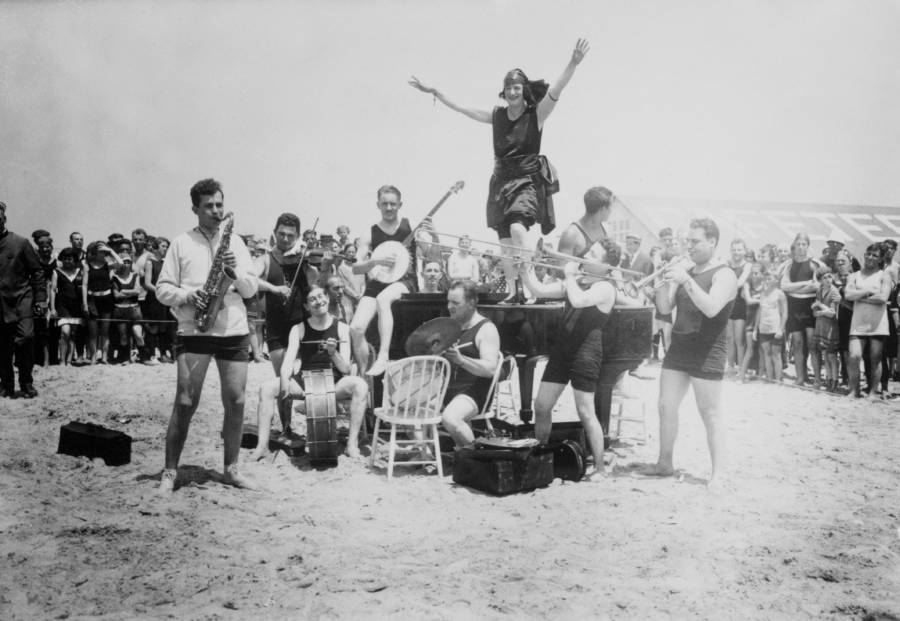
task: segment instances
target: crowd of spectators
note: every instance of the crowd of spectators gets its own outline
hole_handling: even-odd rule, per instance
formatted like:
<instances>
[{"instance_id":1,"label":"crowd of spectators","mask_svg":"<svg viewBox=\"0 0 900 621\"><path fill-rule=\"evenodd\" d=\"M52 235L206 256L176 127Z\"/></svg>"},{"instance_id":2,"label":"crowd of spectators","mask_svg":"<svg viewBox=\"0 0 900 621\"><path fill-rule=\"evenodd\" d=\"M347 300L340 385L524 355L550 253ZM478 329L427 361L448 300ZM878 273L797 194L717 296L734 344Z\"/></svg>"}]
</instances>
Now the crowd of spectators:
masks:
<instances>
[{"instance_id":1,"label":"crowd of spectators","mask_svg":"<svg viewBox=\"0 0 900 621\"><path fill-rule=\"evenodd\" d=\"M726 259L738 278L738 290L728 329L730 375L742 381L759 377L781 382L785 374L797 385L856 396L889 397L889 382L900 380L897 358L898 299L900 291L894 239L871 244L860 261L837 241L829 241L818 259L811 256L809 236L800 233L789 247L768 243L755 250L739 239L732 240ZM155 297L155 286L169 243L168 238L136 228L129 238L117 233L86 245L80 232L70 233L67 246L57 253L51 232L35 230L31 238L44 271L49 303L46 312L35 318L34 356L36 364L156 364L173 361L174 320ZM469 278L484 292L506 294L506 282L500 259L490 250L474 250L470 238L461 235L453 246L420 244L415 258L419 292L445 292L450 281ZM319 282L330 296L330 311L348 324L365 287L365 276L352 273L359 239L351 239L349 227L341 225L332 236L307 229L303 234L309 263L319 268ZM659 244L644 252L639 237L628 235L620 267L648 274L683 255L683 245L676 234L669 228L659 231ZM247 302L254 361L265 360L264 299ZM672 317L657 316L654 325L654 354L662 358L671 333ZM273 244L273 240L242 236L253 257L262 257ZM545 282L559 277L540 265L535 270L538 279ZM652 293L652 282L644 293Z\"/></svg>"},{"instance_id":2,"label":"crowd of spectators","mask_svg":"<svg viewBox=\"0 0 900 621\"><path fill-rule=\"evenodd\" d=\"M900 267L894 260L897 244L892 238L869 244L860 262L839 241L829 240L818 259L811 255L809 235L798 233L789 248L767 243L757 250L750 248L739 238L730 243L728 263L738 278L738 290L728 326L729 365L733 377L741 381L756 377L780 382L788 374L795 385L858 397L865 395L872 399L898 397L888 389L891 381L900 381L898 362L898 303L900 299ZM678 255L678 249L662 247L659 254L663 262Z\"/></svg>"}]
</instances>

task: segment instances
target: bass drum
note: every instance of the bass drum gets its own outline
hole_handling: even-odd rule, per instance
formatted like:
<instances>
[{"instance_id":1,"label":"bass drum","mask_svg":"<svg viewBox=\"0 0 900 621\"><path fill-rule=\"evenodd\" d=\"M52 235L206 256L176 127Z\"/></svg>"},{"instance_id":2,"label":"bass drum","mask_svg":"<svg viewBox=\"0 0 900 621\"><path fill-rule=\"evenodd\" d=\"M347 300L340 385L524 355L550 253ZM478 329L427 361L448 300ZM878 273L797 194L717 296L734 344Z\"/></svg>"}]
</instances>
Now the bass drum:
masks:
<instances>
[{"instance_id":1,"label":"bass drum","mask_svg":"<svg viewBox=\"0 0 900 621\"><path fill-rule=\"evenodd\" d=\"M393 267L381 266L381 265L373 267L367 274L368 278L382 283L389 284L399 281L407 272L410 266L411 259L409 250L402 244L396 241L386 241L379 244L372 252L369 259L373 260L394 259L394 263Z\"/></svg>"},{"instance_id":2,"label":"bass drum","mask_svg":"<svg viewBox=\"0 0 900 621\"><path fill-rule=\"evenodd\" d=\"M552 447L554 457L553 466L555 478L572 481L579 481L585 474L587 465L584 451L579 443L569 439L567 439Z\"/></svg>"}]
</instances>

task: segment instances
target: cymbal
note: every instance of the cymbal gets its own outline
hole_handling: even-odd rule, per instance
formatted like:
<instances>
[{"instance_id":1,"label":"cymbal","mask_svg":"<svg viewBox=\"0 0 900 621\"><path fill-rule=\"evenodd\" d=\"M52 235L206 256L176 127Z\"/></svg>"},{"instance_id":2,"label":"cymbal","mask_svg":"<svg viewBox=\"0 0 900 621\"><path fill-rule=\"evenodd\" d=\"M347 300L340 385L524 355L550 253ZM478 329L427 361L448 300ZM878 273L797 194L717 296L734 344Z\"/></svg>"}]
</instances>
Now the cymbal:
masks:
<instances>
[{"instance_id":1,"label":"cymbal","mask_svg":"<svg viewBox=\"0 0 900 621\"><path fill-rule=\"evenodd\" d=\"M455 343L461 335L461 328L459 323L448 317L438 317L424 323L411 333L405 343L405 350L408 355L438 355Z\"/></svg>"}]
</instances>

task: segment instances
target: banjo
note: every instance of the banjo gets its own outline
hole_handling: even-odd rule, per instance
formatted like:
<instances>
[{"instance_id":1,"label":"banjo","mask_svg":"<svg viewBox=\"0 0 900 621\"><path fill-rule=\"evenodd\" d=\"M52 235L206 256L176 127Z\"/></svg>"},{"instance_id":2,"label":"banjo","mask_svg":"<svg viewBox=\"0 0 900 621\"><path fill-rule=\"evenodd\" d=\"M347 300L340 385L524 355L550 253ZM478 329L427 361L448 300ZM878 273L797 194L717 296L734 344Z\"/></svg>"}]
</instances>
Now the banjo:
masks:
<instances>
[{"instance_id":1,"label":"banjo","mask_svg":"<svg viewBox=\"0 0 900 621\"><path fill-rule=\"evenodd\" d=\"M397 282L407 273L411 260L408 246L418 228L418 225L402 242L392 241L386 241L377 246L370 254L370 260L394 259L394 263L391 267L380 265L374 267L367 272L368 279L387 284ZM454 184L428 213L422 221L431 218L447 200L451 195L460 191L464 187L464 183L461 179Z\"/></svg>"}]
</instances>

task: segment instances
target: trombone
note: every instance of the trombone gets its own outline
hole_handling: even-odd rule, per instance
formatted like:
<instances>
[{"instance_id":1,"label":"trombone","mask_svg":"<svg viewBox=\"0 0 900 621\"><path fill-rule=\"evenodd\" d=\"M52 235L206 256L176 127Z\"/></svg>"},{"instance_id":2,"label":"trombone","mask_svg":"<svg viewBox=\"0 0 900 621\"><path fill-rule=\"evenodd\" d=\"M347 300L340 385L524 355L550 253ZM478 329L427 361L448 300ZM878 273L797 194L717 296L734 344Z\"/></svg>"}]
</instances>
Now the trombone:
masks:
<instances>
[{"instance_id":1,"label":"trombone","mask_svg":"<svg viewBox=\"0 0 900 621\"><path fill-rule=\"evenodd\" d=\"M518 265L529 265L533 267L542 267L549 270L562 270L562 266L557 264L540 261L533 258L517 255L498 256L491 254L473 248L468 250L473 256L489 256L493 258L504 260L509 260ZM579 269L578 276L589 279L614 281L625 285L631 281L609 274L600 274L582 269ZM429 242L431 246L452 250L458 249L458 247L434 242ZM611 267L613 271L619 268ZM529 255L535 254L529 251ZM583 263L583 261L577 261L576 262Z\"/></svg>"},{"instance_id":2,"label":"trombone","mask_svg":"<svg viewBox=\"0 0 900 621\"><path fill-rule=\"evenodd\" d=\"M621 273L636 276L643 276L642 272L622 268L605 263L595 262L572 255L550 250L544 247L544 240L539 238L536 249L537 253L549 258L561 260L569 262L576 262L586 266L601 269L615 270Z\"/></svg>"},{"instance_id":3,"label":"trombone","mask_svg":"<svg viewBox=\"0 0 900 621\"><path fill-rule=\"evenodd\" d=\"M459 240L464 239L468 239L474 244L495 246L502 249L519 251L525 253L534 254L534 250L518 246L489 241L479 240L474 239L469 236L464 236L435 231L430 231L435 235L439 236L444 236ZM451 246L431 241L425 241L423 242L416 242L432 245L436 245L454 250L458 250L459 246ZM501 258L514 257L518 255L492 255ZM471 248L469 251L475 254ZM483 252L480 254L488 254Z\"/></svg>"}]
</instances>

